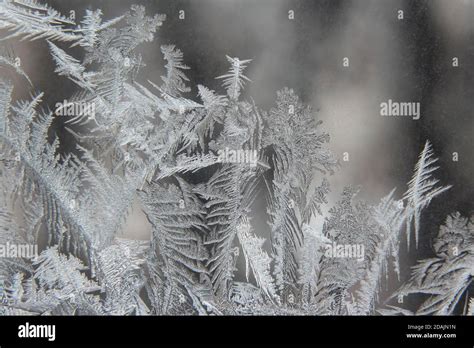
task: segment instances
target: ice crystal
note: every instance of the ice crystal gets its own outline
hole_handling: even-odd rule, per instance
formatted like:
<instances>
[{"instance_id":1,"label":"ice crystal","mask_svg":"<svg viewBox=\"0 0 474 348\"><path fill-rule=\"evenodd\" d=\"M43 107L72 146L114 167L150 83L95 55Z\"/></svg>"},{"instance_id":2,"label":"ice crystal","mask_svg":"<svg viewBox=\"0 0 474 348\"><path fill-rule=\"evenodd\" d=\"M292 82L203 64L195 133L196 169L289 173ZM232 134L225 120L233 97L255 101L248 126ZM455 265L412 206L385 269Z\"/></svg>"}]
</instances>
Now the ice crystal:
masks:
<instances>
[{"instance_id":1,"label":"ice crystal","mask_svg":"<svg viewBox=\"0 0 474 348\"><path fill-rule=\"evenodd\" d=\"M34 90L28 100L14 100L14 84L2 74L0 87L0 244L47 243L34 259L0 257L0 314L93 314L118 315L195 314L292 314L413 314L408 310L380 301L381 289L392 270L400 277L400 246L406 229L407 243L414 223L416 245L422 228L422 212L434 198L448 190L434 176L436 158L430 143L426 142L405 195L397 198L395 189L375 205L357 199L358 187L345 187L339 200L326 212L330 188L328 177L339 165L328 147L330 138L313 111L288 87L277 92L276 105L267 112L242 96L245 84L252 81L243 73L252 60L226 56L231 68L218 78L223 86L208 87L197 85L198 96L193 96L183 52L171 44L160 46L165 62L161 85L139 75L144 64L136 47L151 43L166 17L162 15L147 16L144 6L134 6L122 16L104 21L102 10L87 10L79 23L34 0L0 1L0 26L4 39L43 40L49 48L56 75L74 82L76 90L67 103L59 108L46 105L44 92ZM415 314L451 314L465 293L473 275L473 222L457 213L448 217L434 242L436 257L420 261L408 282L394 295L429 294ZM129 240L119 237L133 204L138 200L152 228L150 241ZM86 106L64 121L75 145L71 151L64 149L53 124L58 113L72 105ZM33 82L16 61L11 49L0 51L0 66ZM335 257L324 251L337 245L360 245L365 252L357 258ZM255 153L254 163L247 157L222 157L222 153ZM260 212L268 224L254 222ZM266 212L257 211L266 198ZM472 297L467 312L472 313Z\"/></svg>"}]
</instances>

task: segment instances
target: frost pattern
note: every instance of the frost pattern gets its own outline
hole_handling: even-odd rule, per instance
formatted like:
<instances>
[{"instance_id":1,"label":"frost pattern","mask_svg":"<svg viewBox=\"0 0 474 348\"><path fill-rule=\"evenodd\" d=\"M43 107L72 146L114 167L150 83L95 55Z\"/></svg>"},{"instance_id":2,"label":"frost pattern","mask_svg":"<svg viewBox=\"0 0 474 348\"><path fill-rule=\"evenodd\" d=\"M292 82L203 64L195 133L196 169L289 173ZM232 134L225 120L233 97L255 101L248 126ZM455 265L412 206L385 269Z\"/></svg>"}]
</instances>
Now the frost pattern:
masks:
<instances>
[{"instance_id":1,"label":"frost pattern","mask_svg":"<svg viewBox=\"0 0 474 348\"><path fill-rule=\"evenodd\" d=\"M94 113L79 112L64 122L77 147L65 154L59 137L52 133L55 113L43 103L44 93L35 90L29 100L11 100L15 86L3 74L0 83L0 243L38 243L46 238L47 244L36 258L0 258L0 315L152 315L173 314L226 315L271 314L359 315L384 314L452 314L457 304L465 297L467 315L473 312L473 299L466 293L474 273L474 238L473 221L456 213L448 216L433 243L436 257L419 261L408 281L388 300L420 292L430 296L414 313L379 298L390 274L395 273L400 280L400 245L405 239L410 243L411 227L414 223L416 247L423 228L421 214L432 200L451 187L439 185L434 175L437 159L428 140L422 151L406 193L398 198L394 189L376 205L357 199L358 187L345 187L338 202L324 214L330 187L327 177L339 167L336 159L328 149L329 136L311 111L289 87L277 92L276 106L267 111L240 97L249 78L243 74L252 60L226 56L230 70L217 78L228 95L197 84L198 96L191 96L183 53L172 44L160 47L166 63L161 85L141 78L142 59L136 47L151 42L166 16L148 16L143 6L133 6L125 15L104 21L102 10L87 10L79 24L45 5L33 0L0 1L0 27L6 35L2 39L44 40L50 51L56 74L72 81L78 90L69 100L75 104L94 105ZM152 227L151 241L126 240L119 236L134 202L138 200ZM333 244L364 245L363 259L329 257L324 250ZM14 53L5 47L0 53L0 67L22 76L31 84L30 78L16 62ZM256 162L222 159L219 154L228 150L256 153ZM256 222L257 207L265 199L268 231ZM82 59L72 57L69 47L83 50ZM239 259L243 261L244 269L239 269ZM319 228L316 218L324 222Z\"/></svg>"}]
</instances>

